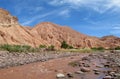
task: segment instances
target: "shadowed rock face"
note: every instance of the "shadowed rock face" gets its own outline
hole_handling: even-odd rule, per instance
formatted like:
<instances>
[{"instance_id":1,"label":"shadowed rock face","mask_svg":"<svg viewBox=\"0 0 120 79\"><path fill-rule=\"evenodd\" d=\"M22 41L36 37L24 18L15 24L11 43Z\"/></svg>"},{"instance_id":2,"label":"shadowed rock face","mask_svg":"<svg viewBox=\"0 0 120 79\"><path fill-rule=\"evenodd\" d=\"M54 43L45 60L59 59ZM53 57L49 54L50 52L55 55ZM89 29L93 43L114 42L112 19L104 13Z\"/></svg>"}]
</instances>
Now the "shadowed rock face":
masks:
<instances>
[{"instance_id":1,"label":"shadowed rock face","mask_svg":"<svg viewBox=\"0 0 120 79\"><path fill-rule=\"evenodd\" d=\"M19 26L18 20L17 18L11 15L8 11L1 9L0 10L0 44L7 44L5 43L11 44L28 45L35 46L33 47L38 46L41 44L49 45L53 45L57 48L60 48L61 44L62 41L66 41L69 44L75 47L85 48L86 46L86 48L97 47L110 47L106 40L108 39L100 39L96 37L93 37L85 35L75 31L70 28L65 26L63 27L64 26L59 26L59 25L48 22L44 22L39 24L32 28L28 27L24 27L20 25ZM117 42L114 42L115 46L116 46ZM120 41L118 41L119 42L120 44Z\"/></svg>"}]
</instances>

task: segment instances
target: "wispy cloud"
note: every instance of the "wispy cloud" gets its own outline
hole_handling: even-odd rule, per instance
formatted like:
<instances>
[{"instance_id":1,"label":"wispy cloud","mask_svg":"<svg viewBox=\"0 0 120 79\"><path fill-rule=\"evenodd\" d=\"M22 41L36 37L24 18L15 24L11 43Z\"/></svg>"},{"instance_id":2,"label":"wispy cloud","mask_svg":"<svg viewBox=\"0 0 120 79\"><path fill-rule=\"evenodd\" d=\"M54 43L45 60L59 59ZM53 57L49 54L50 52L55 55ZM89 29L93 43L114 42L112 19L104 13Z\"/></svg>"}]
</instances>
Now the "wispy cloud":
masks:
<instances>
[{"instance_id":1,"label":"wispy cloud","mask_svg":"<svg viewBox=\"0 0 120 79\"><path fill-rule=\"evenodd\" d=\"M57 14L61 16L68 17L70 16L70 9L65 9L63 10L59 13Z\"/></svg>"},{"instance_id":2,"label":"wispy cloud","mask_svg":"<svg viewBox=\"0 0 120 79\"><path fill-rule=\"evenodd\" d=\"M59 16L67 16L68 18L69 14L69 10L67 9L62 8L60 9L48 12L44 14L38 14L34 16L31 17L33 18L29 18L31 19L21 23L23 25L28 25L38 20L45 19L53 15L55 15L52 17Z\"/></svg>"},{"instance_id":3,"label":"wispy cloud","mask_svg":"<svg viewBox=\"0 0 120 79\"><path fill-rule=\"evenodd\" d=\"M114 26L113 24L112 30L109 32L112 34L120 34L120 24L115 24Z\"/></svg>"},{"instance_id":4,"label":"wispy cloud","mask_svg":"<svg viewBox=\"0 0 120 79\"><path fill-rule=\"evenodd\" d=\"M64 5L65 6L66 5L76 9L77 8L83 7L87 7L92 9L100 13L103 13L111 9L113 10L111 11L115 11L120 10L120 0L53 0L50 2L48 3L54 6L58 6L59 4L59 6Z\"/></svg>"},{"instance_id":5,"label":"wispy cloud","mask_svg":"<svg viewBox=\"0 0 120 79\"><path fill-rule=\"evenodd\" d=\"M15 0L17 1L13 1L15 2L14 9L17 15L20 15L21 13L24 14L22 13L32 14L36 13L45 9L44 8L42 5L41 6L39 1L29 0L21 0L23 1L19 0ZM17 5L16 6L16 4L17 4ZM34 4L36 5L33 5Z\"/></svg>"},{"instance_id":6,"label":"wispy cloud","mask_svg":"<svg viewBox=\"0 0 120 79\"><path fill-rule=\"evenodd\" d=\"M16 6L15 9L17 15L21 14L22 13L27 12L27 14L33 14L43 10L45 8L40 6L33 7L35 6L32 6L28 7L30 6L25 6L22 8L18 6ZM22 6L22 5L21 4L21 6Z\"/></svg>"},{"instance_id":7,"label":"wispy cloud","mask_svg":"<svg viewBox=\"0 0 120 79\"><path fill-rule=\"evenodd\" d=\"M56 11L49 12L45 14L33 16L31 19L25 22L21 23L23 25L28 25L35 21L46 17L56 13L58 10L54 10Z\"/></svg>"}]
</instances>

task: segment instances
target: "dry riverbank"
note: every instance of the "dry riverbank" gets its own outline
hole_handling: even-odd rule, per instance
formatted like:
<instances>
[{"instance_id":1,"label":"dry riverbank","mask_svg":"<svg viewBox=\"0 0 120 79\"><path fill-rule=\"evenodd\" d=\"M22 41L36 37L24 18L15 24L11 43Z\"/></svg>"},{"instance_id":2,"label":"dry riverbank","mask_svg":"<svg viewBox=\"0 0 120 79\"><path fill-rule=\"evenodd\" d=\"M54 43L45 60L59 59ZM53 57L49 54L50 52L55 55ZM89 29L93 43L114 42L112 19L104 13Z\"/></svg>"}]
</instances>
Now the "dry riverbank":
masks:
<instances>
[{"instance_id":1,"label":"dry riverbank","mask_svg":"<svg viewBox=\"0 0 120 79\"><path fill-rule=\"evenodd\" d=\"M26 64L21 66L11 67L3 69L0 70L0 79L120 79L120 58L120 54L119 52L116 52L112 53L80 53L75 55L74 53L68 54L60 54L54 59L42 62L37 62L29 64ZM60 56L62 57L57 57Z\"/></svg>"}]
</instances>

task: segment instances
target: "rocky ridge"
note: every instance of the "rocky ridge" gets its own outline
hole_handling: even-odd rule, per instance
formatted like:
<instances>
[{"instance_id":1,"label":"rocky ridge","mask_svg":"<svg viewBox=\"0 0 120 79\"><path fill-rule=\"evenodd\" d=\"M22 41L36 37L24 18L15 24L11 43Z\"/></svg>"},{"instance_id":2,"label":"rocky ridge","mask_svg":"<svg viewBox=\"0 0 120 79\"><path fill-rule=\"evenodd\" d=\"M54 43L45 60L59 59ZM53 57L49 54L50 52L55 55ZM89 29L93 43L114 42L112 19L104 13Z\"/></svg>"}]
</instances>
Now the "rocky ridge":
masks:
<instances>
[{"instance_id":1,"label":"rocky ridge","mask_svg":"<svg viewBox=\"0 0 120 79\"><path fill-rule=\"evenodd\" d=\"M38 24L34 27L33 28L21 26L18 22L18 21L17 17L13 16L7 11L3 9L0 9L0 44L12 44L25 45L29 45L35 47L39 46L40 44L50 46L48 45L53 45L57 48L60 48L61 44L62 41L66 41L69 44L77 48L86 48L99 47L103 47L107 48L115 46L119 46L120 40L120 38L116 39L118 40L117 42L115 38L111 40L115 40L116 42L113 41L111 41L115 43L109 43L108 38L104 39L101 39L99 38L86 35L83 34L75 31L68 27L64 26L62 26L48 22L45 22Z\"/></svg>"}]
</instances>

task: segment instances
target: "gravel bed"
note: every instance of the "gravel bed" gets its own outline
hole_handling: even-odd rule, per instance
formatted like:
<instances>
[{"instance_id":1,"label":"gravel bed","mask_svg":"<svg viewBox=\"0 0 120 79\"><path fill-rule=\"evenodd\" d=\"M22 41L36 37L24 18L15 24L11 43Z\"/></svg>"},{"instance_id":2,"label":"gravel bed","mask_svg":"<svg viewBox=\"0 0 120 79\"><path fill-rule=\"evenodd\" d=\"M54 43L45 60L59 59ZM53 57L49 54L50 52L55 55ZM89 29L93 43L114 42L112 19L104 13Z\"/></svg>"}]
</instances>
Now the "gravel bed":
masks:
<instances>
[{"instance_id":1,"label":"gravel bed","mask_svg":"<svg viewBox=\"0 0 120 79\"><path fill-rule=\"evenodd\" d=\"M52 59L64 57L78 55L78 53L72 53L68 52L66 53L54 52L56 51L50 52L36 53L10 53L6 51L0 51L0 68L7 68L8 67L21 65L28 64L34 62L42 62Z\"/></svg>"}]
</instances>

